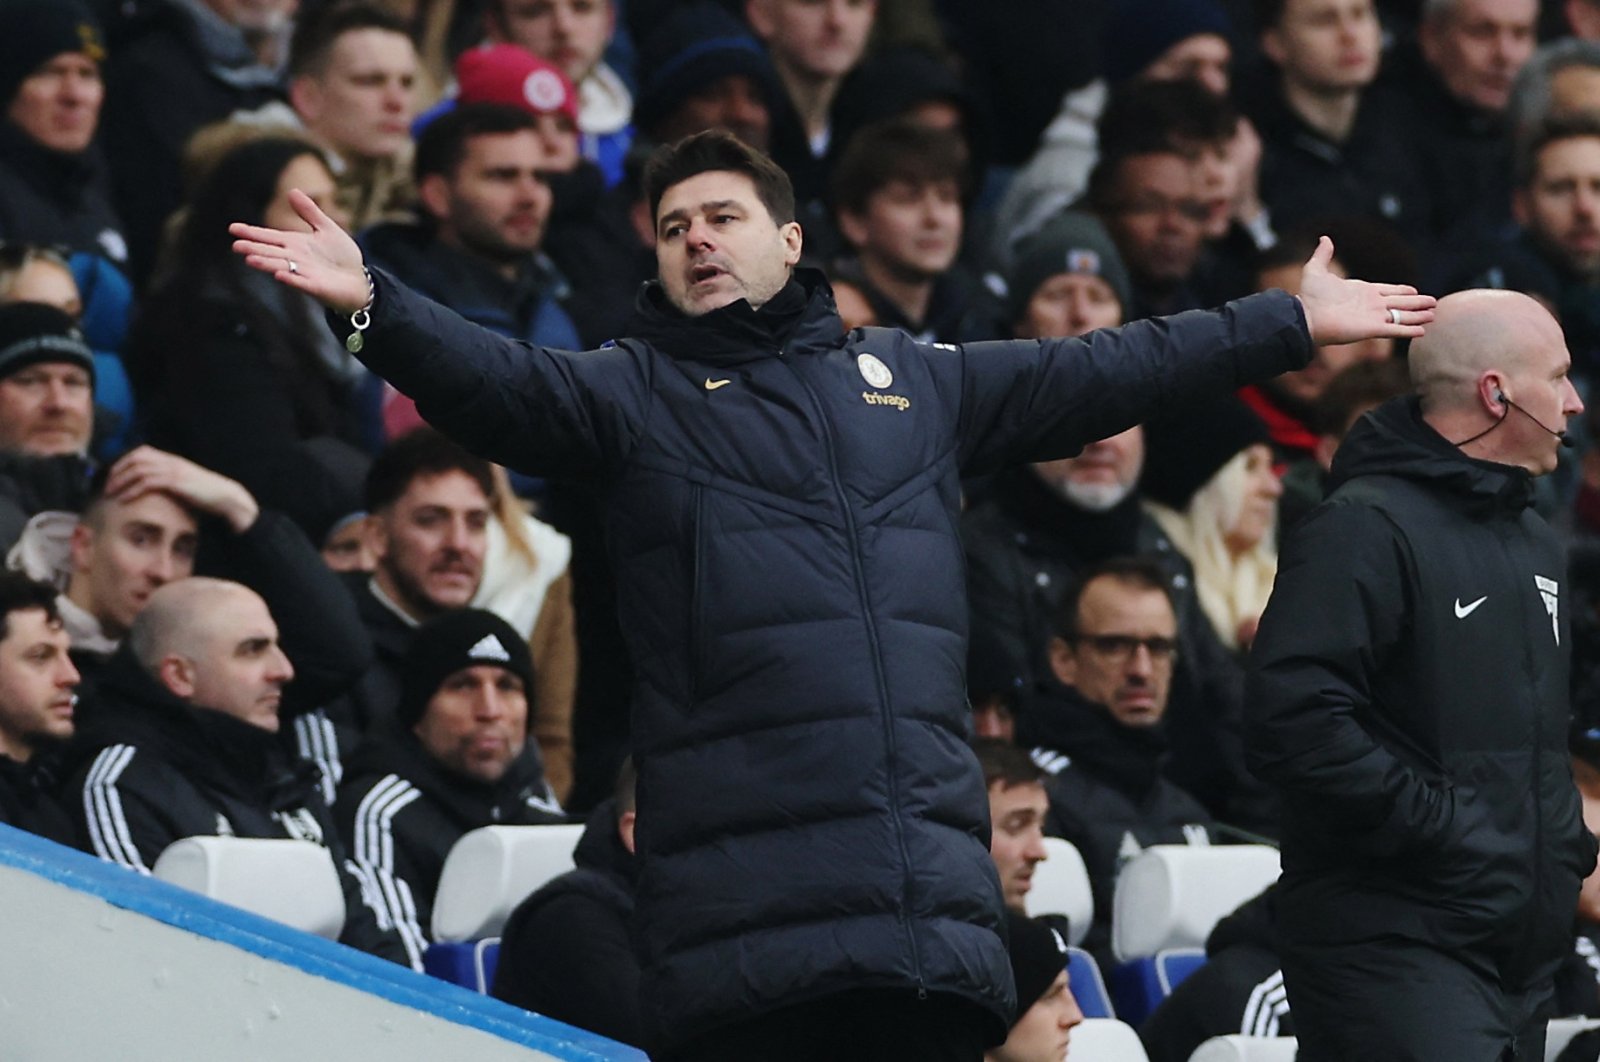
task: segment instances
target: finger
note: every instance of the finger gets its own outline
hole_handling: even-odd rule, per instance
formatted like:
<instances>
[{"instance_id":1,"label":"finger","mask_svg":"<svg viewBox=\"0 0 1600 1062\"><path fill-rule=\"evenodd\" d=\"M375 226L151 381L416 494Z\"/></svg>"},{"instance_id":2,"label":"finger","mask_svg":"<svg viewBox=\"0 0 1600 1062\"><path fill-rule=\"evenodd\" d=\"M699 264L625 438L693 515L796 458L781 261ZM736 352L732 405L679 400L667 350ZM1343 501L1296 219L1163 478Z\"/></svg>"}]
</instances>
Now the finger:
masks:
<instances>
[{"instance_id":1,"label":"finger","mask_svg":"<svg viewBox=\"0 0 1600 1062\"><path fill-rule=\"evenodd\" d=\"M250 254L243 259L247 265L268 274L281 283L314 296L320 293L322 289L315 280L308 277L308 270L314 271L314 266L296 264L298 270L292 273L287 266L288 260L281 250L271 255Z\"/></svg>"},{"instance_id":2,"label":"finger","mask_svg":"<svg viewBox=\"0 0 1600 1062\"><path fill-rule=\"evenodd\" d=\"M1402 296L1418 294L1417 289L1411 285L1395 284L1372 283L1372 287L1380 294L1386 296Z\"/></svg>"},{"instance_id":3,"label":"finger","mask_svg":"<svg viewBox=\"0 0 1600 1062\"><path fill-rule=\"evenodd\" d=\"M229 233L242 241L250 241L272 247L282 247L290 234L281 230L239 222L229 224Z\"/></svg>"},{"instance_id":4,"label":"finger","mask_svg":"<svg viewBox=\"0 0 1600 1062\"><path fill-rule=\"evenodd\" d=\"M1321 236L1316 249L1307 263L1305 268L1307 272L1326 272L1333 257L1333 242L1326 236Z\"/></svg>"},{"instance_id":5,"label":"finger","mask_svg":"<svg viewBox=\"0 0 1600 1062\"><path fill-rule=\"evenodd\" d=\"M291 206L301 218L311 225L314 231L322 231L328 228L339 228L335 222L323 211L309 195L296 188L289 191L288 199Z\"/></svg>"},{"instance_id":6,"label":"finger","mask_svg":"<svg viewBox=\"0 0 1600 1062\"><path fill-rule=\"evenodd\" d=\"M1421 295L1388 296L1384 301L1385 306L1403 311L1431 311L1437 306L1437 300L1433 296Z\"/></svg>"}]
</instances>

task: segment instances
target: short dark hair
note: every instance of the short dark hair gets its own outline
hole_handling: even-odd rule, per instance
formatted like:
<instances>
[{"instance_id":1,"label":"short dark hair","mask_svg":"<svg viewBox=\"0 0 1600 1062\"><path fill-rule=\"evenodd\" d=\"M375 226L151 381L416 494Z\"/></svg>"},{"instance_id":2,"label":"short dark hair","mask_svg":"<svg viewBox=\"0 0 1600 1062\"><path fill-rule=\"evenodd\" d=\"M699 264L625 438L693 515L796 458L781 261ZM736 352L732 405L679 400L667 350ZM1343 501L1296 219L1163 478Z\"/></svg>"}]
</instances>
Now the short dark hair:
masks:
<instances>
[{"instance_id":1,"label":"short dark hair","mask_svg":"<svg viewBox=\"0 0 1600 1062\"><path fill-rule=\"evenodd\" d=\"M468 141L479 136L510 134L536 128L536 120L530 112L518 107L496 103L476 103L459 105L429 122L417 139L413 167L415 180L419 184L430 175L452 177L466 155Z\"/></svg>"},{"instance_id":2,"label":"short dark hair","mask_svg":"<svg viewBox=\"0 0 1600 1062\"><path fill-rule=\"evenodd\" d=\"M391 505L402 496L417 477L459 471L471 477L492 501L496 495L490 463L469 453L462 447L434 429L423 427L409 432L388 444L374 460L365 482L364 507L370 513L376 513Z\"/></svg>"},{"instance_id":3,"label":"short dark hair","mask_svg":"<svg viewBox=\"0 0 1600 1062\"><path fill-rule=\"evenodd\" d=\"M1279 27L1286 11L1288 0L1255 0L1253 7L1255 16L1254 23L1259 33Z\"/></svg>"},{"instance_id":4,"label":"short dark hair","mask_svg":"<svg viewBox=\"0 0 1600 1062\"><path fill-rule=\"evenodd\" d=\"M1539 167L1540 154L1550 145L1564 140L1589 137L1600 138L1600 115L1585 110L1574 113L1550 117L1539 123L1530 134L1517 158L1514 176L1516 188L1525 189L1531 186Z\"/></svg>"},{"instance_id":5,"label":"short dark hair","mask_svg":"<svg viewBox=\"0 0 1600 1062\"><path fill-rule=\"evenodd\" d=\"M1176 613L1176 604L1168 574L1154 558L1142 554L1111 558L1085 571L1076 587L1063 600L1056 614L1053 625L1056 634L1069 642L1077 639L1079 607L1088 587L1094 582L1103 578L1112 580L1134 589L1161 592Z\"/></svg>"},{"instance_id":6,"label":"short dark hair","mask_svg":"<svg viewBox=\"0 0 1600 1062\"><path fill-rule=\"evenodd\" d=\"M1406 365L1397 358L1352 363L1330 379L1322 393L1313 404L1310 427L1320 435L1342 436L1346 432L1356 410L1381 404L1412 390Z\"/></svg>"},{"instance_id":7,"label":"short dark hair","mask_svg":"<svg viewBox=\"0 0 1600 1062\"><path fill-rule=\"evenodd\" d=\"M57 591L48 584L37 581L20 572L5 570L0 572L0 642L10 636L9 618L12 612L41 609L52 624L61 622L56 603Z\"/></svg>"},{"instance_id":8,"label":"short dark hair","mask_svg":"<svg viewBox=\"0 0 1600 1062\"><path fill-rule=\"evenodd\" d=\"M834 170L831 185L833 205L837 210L858 213L865 209L872 195L894 181L903 181L919 186L942 181L956 181L964 199L969 187L969 159L965 140L955 131L931 128L903 119L893 119L867 125L855 133L844 149Z\"/></svg>"},{"instance_id":9,"label":"short dark hair","mask_svg":"<svg viewBox=\"0 0 1600 1062\"><path fill-rule=\"evenodd\" d=\"M643 174L643 184L654 224L658 216L661 199L669 188L702 173L723 171L743 174L752 181L757 195L776 224L783 225L796 220L794 187L784 170L766 156L727 131L714 129L700 132L656 149L647 162Z\"/></svg>"},{"instance_id":10,"label":"short dark hair","mask_svg":"<svg viewBox=\"0 0 1600 1062\"><path fill-rule=\"evenodd\" d=\"M998 782L1004 788L1010 788L1017 785L1042 784L1047 773L1033 761L1026 751L1000 738L979 738L971 743L984 776L985 789L989 788Z\"/></svg>"},{"instance_id":11,"label":"short dark hair","mask_svg":"<svg viewBox=\"0 0 1600 1062\"><path fill-rule=\"evenodd\" d=\"M1189 144L1228 143L1237 129L1239 116L1232 104L1190 79L1175 80L1135 80L1122 85L1112 93L1097 123L1099 152L1114 155L1132 154L1176 149L1187 150Z\"/></svg>"},{"instance_id":12,"label":"short dark hair","mask_svg":"<svg viewBox=\"0 0 1600 1062\"><path fill-rule=\"evenodd\" d=\"M382 5L368 0L342 0L322 6L319 11L304 11L296 23L291 39L286 73L289 80L304 76L316 76L321 74L338 39L346 33L366 29L378 29L411 38L406 23Z\"/></svg>"},{"instance_id":13,"label":"short dark hair","mask_svg":"<svg viewBox=\"0 0 1600 1062\"><path fill-rule=\"evenodd\" d=\"M1130 159L1158 155L1169 155L1187 159L1184 152L1172 144L1163 143L1154 145L1141 146L1137 149L1125 149L1109 152L1102 152L1089 174L1085 195L1086 201L1091 211L1099 215L1115 212L1119 207L1117 188L1122 177L1123 167Z\"/></svg>"}]
</instances>

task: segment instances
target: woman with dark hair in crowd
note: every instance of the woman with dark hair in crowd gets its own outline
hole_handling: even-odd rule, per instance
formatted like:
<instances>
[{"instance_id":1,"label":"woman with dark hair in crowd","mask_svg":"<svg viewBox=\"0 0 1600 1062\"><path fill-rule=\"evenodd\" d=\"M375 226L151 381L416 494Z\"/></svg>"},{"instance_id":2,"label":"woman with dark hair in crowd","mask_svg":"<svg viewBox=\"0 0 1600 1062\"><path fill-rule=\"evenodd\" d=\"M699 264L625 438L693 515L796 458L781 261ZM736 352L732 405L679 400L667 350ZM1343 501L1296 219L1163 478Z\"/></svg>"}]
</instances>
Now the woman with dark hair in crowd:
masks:
<instances>
[{"instance_id":1,"label":"woman with dark hair in crowd","mask_svg":"<svg viewBox=\"0 0 1600 1062\"><path fill-rule=\"evenodd\" d=\"M189 457L243 483L265 505L288 513L315 539L357 505L366 466L361 398L365 372L332 336L315 302L248 269L231 252L227 224L242 217L273 226L305 228L286 202L289 189L299 187L327 210L334 211L334 180L322 153L308 142L289 135L262 135L245 140L214 163L170 235L171 242L134 331L127 358L150 443Z\"/></svg>"}]
</instances>

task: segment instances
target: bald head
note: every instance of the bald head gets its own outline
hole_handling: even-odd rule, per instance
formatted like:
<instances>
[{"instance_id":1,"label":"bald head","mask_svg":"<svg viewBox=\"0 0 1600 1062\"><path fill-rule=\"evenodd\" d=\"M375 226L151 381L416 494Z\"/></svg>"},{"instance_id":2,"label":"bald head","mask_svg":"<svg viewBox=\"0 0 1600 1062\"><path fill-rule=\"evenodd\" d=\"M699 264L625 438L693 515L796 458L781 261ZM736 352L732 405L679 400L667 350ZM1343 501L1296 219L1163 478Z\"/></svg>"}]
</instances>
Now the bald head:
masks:
<instances>
[{"instance_id":1,"label":"bald head","mask_svg":"<svg viewBox=\"0 0 1600 1062\"><path fill-rule=\"evenodd\" d=\"M1450 294L1439 300L1433 321L1425 335L1412 343L1409 358L1410 374L1426 415L1468 410L1479 405L1479 382L1485 372L1511 374L1525 367L1531 353L1549 344L1564 345L1560 327L1547 309L1529 295L1514 291L1476 289Z\"/></svg>"},{"instance_id":2,"label":"bald head","mask_svg":"<svg viewBox=\"0 0 1600 1062\"><path fill-rule=\"evenodd\" d=\"M190 577L167 584L154 592L131 626L128 637L129 645L137 660L151 675L159 677L162 661L170 655L194 659L204 654L207 644L218 628L218 620L231 611L252 603L265 607L257 593L238 583L206 577Z\"/></svg>"}]
</instances>

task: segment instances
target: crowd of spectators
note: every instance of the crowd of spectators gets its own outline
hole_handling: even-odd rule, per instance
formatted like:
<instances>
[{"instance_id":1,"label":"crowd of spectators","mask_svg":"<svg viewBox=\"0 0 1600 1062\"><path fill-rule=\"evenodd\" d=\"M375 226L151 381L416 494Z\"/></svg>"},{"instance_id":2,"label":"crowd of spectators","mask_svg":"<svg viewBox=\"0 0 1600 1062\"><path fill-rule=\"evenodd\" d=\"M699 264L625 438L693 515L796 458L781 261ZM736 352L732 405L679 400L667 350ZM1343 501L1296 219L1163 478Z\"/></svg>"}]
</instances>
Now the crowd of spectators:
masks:
<instances>
[{"instance_id":1,"label":"crowd of spectators","mask_svg":"<svg viewBox=\"0 0 1600 1062\"><path fill-rule=\"evenodd\" d=\"M145 872L167 842L193 832L316 839L346 868L347 942L419 967L439 865L455 838L481 824L588 820L576 877L530 899L509 928L500 994L626 1040L637 1034L624 925L632 904L631 680L595 493L488 464L425 426L411 398L374 378L334 336L313 301L249 269L230 252L229 222L300 228L287 193L298 188L356 235L369 262L472 321L530 344L585 350L626 335L638 287L653 276L655 230L640 173L653 146L716 127L768 153L793 177L807 263L827 271L844 327L891 326L929 343L1068 336L1297 284L1319 234L1335 238L1335 272L1447 291L1510 288L1536 297L1561 320L1584 395L1600 380L1600 1L1545 0L742 0L0 0L0 548L12 573L0 580L0 817ZM1103 912L1119 865L1146 845L1275 837L1275 807L1242 760L1243 663L1274 580L1279 536L1321 498L1340 438L1363 413L1408 391L1403 345L1380 340L1322 349L1306 369L1089 445L1077 458L999 471L965 487L974 735L988 741L996 855L1007 903L1019 907L1046 831L1079 845ZM1600 427L1581 423L1537 503L1574 548L1576 730L1600 723ZM1222 935L1265 947L1253 907ZM1571 1005L1600 1014L1592 984Z\"/></svg>"}]
</instances>

